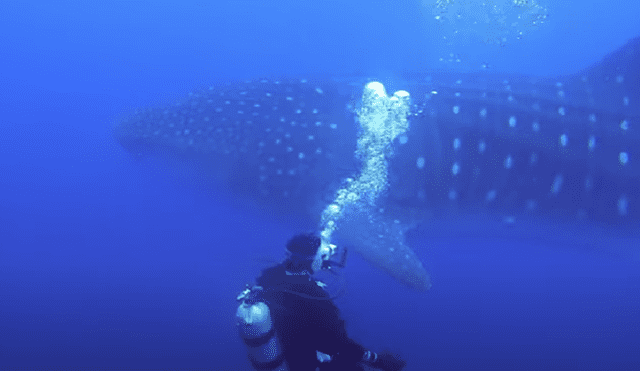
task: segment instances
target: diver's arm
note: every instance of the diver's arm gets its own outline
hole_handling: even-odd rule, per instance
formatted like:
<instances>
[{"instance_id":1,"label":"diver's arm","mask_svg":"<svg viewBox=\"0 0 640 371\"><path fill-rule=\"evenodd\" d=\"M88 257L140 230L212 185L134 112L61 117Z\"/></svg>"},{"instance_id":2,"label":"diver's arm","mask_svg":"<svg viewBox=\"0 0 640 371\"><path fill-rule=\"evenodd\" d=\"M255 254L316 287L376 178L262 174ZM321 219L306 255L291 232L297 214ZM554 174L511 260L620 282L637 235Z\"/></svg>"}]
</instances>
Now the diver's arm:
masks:
<instances>
[{"instance_id":1,"label":"diver's arm","mask_svg":"<svg viewBox=\"0 0 640 371\"><path fill-rule=\"evenodd\" d=\"M362 361L367 349L355 341L351 339L346 339L346 341L342 341L335 350L336 350L333 355L332 363L348 366L352 365L356 365Z\"/></svg>"},{"instance_id":2,"label":"diver's arm","mask_svg":"<svg viewBox=\"0 0 640 371\"><path fill-rule=\"evenodd\" d=\"M406 364L407 363L397 355L387 352L377 353L369 351L365 351L364 357L362 361L371 367L379 369L386 371L399 371L403 369Z\"/></svg>"},{"instance_id":3,"label":"diver's arm","mask_svg":"<svg viewBox=\"0 0 640 371\"><path fill-rule=\"evenodd\" d=\"M318 351L328 354L333 356L331 362L336 369L349 369L358 364L365 364L374 368L386 371L401 371L404 367L406 362L396 355L386 352L376 353L368 350L363 346L347 336L345 323L338 314L338 309L329 301L324 312L324 324L319 331L319 335Z\"/></svg>"},{"instance_id":4,"label":"diver's arm","mask_svg":"<svg viewBox=\"0 0 640 371\"><path fill-rule=\"evenodd\" d=\"M318 351L332 356L331 364L335 364L343 365L347 368L362 361L366 348L347 336L345 322L341 319L338 308L330 301L325 301L318 304L314 317L315 321L316 346Z\"/></svg>"}]
</instances>

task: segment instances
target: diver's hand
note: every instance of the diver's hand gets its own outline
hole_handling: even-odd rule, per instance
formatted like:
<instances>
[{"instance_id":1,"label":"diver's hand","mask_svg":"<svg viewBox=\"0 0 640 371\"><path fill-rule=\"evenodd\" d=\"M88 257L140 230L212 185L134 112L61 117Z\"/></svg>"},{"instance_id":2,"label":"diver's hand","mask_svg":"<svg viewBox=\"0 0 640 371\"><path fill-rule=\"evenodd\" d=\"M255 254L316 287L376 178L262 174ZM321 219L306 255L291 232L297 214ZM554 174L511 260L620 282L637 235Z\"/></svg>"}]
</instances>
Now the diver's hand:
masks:
<instances>
[{"instance_id":1,"label":"diver's hand","mask_svg":"<svg viewBox=\"0 0 640 371\"><path fill-rule=\"evenodd\" d=\"M376 361L371 364L372 367L380 369L386 371L398 371L402 370L405 366L406 362L397 355L388 352L377 353L377 357Z\"/></svg>"}]
</instances>

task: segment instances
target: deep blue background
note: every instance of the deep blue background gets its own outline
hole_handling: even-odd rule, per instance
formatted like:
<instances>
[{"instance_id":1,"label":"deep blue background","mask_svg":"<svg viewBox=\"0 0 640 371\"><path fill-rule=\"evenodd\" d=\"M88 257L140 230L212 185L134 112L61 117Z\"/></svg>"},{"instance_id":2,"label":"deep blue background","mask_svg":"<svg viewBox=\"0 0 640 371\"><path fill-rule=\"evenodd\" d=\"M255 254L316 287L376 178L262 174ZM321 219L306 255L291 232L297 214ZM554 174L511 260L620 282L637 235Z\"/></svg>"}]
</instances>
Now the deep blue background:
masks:
<instances>
[{"instance_id":1,"label":"deep blue background","mask_svg":"<svg viewBox=\"0 0 640 371\"><path fill-rule=\"evenodd\" d=\"M486 62L495 70L551 76L576 71L593 63L640 33L638 1L583 1L547 2L551 13L548 23L522 40L514 40L501 47L473 43L455 46L463 60L456 66L437 61L453 49L442 43L442 33L422 1L305 1L74 1L46 2L6 0L0 6L0 280L0 369L167 369L247 370L250 366L234 325L235 294L263 268L283 257L283 244L300 226L279 223L217 192L212 185L192 181L190 170L154 161L136 162L112 139L111 130L119 118L137 108L171 102L198 87L234 78L319 73L386 75L423 68L473 69ZM640 255L605 253L610 248L619 252L635 241L612 241L596 252L573 247L569 235L562 245L528 239L501 239L491 236L455 237L456 227L472 221L461 218L443 223L437 236L421 234L411 237L433 276L434 288L426 294L413 293L353 255L346 273L347 295L337 300L353 337L374 350L389 349L401 353L408 362L407 370L495 369L500 370L573 369L577 370L634 369L640 366Z\"/></svg>"}]
</instances>

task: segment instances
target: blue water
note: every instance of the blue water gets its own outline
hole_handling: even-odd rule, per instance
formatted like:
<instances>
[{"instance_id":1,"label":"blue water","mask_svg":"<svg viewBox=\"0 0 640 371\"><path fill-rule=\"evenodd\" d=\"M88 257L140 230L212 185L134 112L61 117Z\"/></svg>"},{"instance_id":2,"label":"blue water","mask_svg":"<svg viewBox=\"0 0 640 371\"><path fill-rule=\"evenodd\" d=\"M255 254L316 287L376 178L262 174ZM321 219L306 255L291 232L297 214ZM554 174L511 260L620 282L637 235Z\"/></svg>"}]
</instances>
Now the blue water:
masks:
<instances>
[{"instance_id":1,"label":"blue water","mask_svg":"<svg viewBox=\"0 0 640 371\"><path fill-rule=\"evenodd\" d=\"M137 108L171 102L198 87L234 78L313 73L386 74L425 67L472 69L486 62L495 70L548 76L569 73L590 65L640 33L638 2L577 1L547 2L550 18L543 28L500 46L463 41L454 46L442 44L442 29L436 26L423 1L271 1L28 2L8 0L0 8L0 266L0 370L105 370L120 369L248 370L250 366L234 325L235 295L265 267L282 258L284 241L303 226L279 222L201 182L188 168L151 160L139 164L114 141L110 130L120 117ZM571 245L571 235L557 243L541 239L500 239L490 235L458 237L455 228L475 221L461 217L444 223L438 234L416 233L410 238L432 275L433 289L419 294L403 287L356 256L351 256L345 275L346 295L337 299L352 337L374 350L390 349L406 358L408 370L631 370L640 369L640 258L606 252L624 250L616 240L594 251ZM443 65L439 58L455 48L463 62Z\"/></svg>"}]
</instances>

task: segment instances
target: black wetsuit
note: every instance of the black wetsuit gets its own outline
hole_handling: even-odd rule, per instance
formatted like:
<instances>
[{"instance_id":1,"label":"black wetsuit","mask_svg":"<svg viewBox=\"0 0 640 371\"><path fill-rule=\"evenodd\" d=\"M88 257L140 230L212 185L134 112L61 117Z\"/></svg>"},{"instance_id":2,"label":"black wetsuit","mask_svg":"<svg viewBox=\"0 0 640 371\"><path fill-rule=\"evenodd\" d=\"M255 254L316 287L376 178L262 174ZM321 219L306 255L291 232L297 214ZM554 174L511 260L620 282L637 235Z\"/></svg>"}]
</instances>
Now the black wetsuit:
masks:
<instances>
[{"instance_id":1,"label":"black wetsuit","mask_svg":"<svg viewBox=\"0 0 640 371\"><path fill-rule=\"evenodd\" d=\"M363 370L359 364L366 349L347 337L344 321L339 317L339 311L326 292L313 281L307 274L299 275L287 275L284 263L264 270L256 283L264 288L263 297L270 309L276 330L282 346L285 358L291 371L315 371L318 366L322 370ZM317 358L316 350L334 357L331 362L320 364Z\"/></svg>"}]
</instances>

